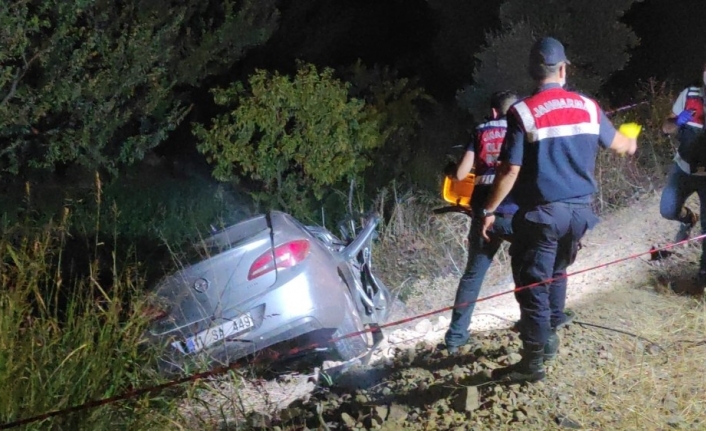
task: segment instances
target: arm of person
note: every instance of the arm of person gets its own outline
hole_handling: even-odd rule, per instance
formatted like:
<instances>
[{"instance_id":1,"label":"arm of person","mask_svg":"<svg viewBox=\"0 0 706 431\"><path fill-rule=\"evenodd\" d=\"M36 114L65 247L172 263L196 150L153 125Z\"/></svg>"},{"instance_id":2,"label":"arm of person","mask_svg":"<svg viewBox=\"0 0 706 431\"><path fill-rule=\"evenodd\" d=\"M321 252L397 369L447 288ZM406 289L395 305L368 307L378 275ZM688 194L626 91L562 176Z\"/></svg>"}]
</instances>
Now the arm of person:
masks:
<instances>
[{"instance_id":1,"label":"arm of person","mask_svg":"<svg viewBox=\"0 0 706 431\"><path fill-rule=\"evenodd\" d=\"M520 172L521 166L512 164L505 162L501 162L498 168L491 193L485 206L486 212L493 213L512 190ZM491 241L487 232L493 224L496 217L492 214L485 217L483 221L482 236L486 241Z\"/></svg>"},{"instance_id":2,"label":"arm of person","mask_svg":"<svg viewBox=\"0 0 706 431\"><path fill-rule=\"evenodd\" d=\"M475 159L475 151L467 150L462 159L458 165L456 173L456 179L460 181L466 178L471 171L473 167Z\"/></svg>"},{"instance_id":3,"label":"arm of person","mask_svg":"<svg viewBox=\"0 0 706 431\"><path fill-rule=\"evenodd\" d=\"M521 166L505 162L501 162L497 168L496 175L491 193L485 206L486 212L494 212L508 195L511 191L519 175Z\"/></svg>"},{"instance_id":4,"label":"arm of person","mask_svg":"<svg viewBox=\"0 0 706 431\"><path fill-rule=\"evenodd\" d=\"M672 134L676 133L679 129L679 127L676 123L676 119L679 114L683 111L686 105L686 96L689 89L684 89L679 95L675 101L672 107L672 111L664 121L662 125L662 132L666 134Z\"/></svg>"},{"instance_id":5,"label":"arm of person","mask_svg":"<svg viewBox=\"0 0 706 431\"><path fill-rule=\"evenodd\" d=\"M626 154L633 155L637 149L637 139L628 137L617 130L602 110L599 110L600 123L599 134L599 141L602 146L622 155Z\"/></svg>"},{"instance_id":6,"label":"arm of person","mask_svg":"<svg viewBox=\"0 0 706 431\"><path fill-rule=\"evenodd\" d=\"M462 160L458 163L456 173L456 179L460 181L464 180L471 171L474 165L475 161L475 152L478 145L478 134L475 128Z\"/></svg>"},{"instance_id":7,"label":"arm of person","mask_svg":"<svg viewBox=\"0 0 706 431\"><path fill-rule=\"evenodd\" d=\"M627 154L632 155L636 153L637 147L637 138L630 138L617 131L616 132L608 148L621 155Z\"/></svg>"},{"instance_id":8,"label":"arm of person","mask_svg":"<svg viewBox=\"0 0 706 431\"><path fill-rule=\"evenodd\" d=\"M662 125L662 132L666 134L674 134L678 131L679 127L676 124L676 119L677 115L671 114L665 119L665 120Z\"/></svg>"}]
</instances>

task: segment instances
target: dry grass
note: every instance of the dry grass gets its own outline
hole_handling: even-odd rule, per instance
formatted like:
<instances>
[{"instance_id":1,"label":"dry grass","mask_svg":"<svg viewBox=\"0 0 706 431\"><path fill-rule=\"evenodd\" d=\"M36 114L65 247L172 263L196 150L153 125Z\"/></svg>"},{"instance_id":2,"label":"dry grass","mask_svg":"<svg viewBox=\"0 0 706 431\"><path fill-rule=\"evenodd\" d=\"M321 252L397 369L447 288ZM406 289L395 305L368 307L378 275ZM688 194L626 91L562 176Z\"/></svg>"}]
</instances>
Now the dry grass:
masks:
<instances>
[{"instance_id":1,"label":"dry grass","mask_svg":"<svg viewBox=\"0 0 706 431\"><path fill-rule=\"evenodd\" d=\"M706 398L703 394L706 377L706 309L702 301L667 293L658 294L648 289L612 292L607 298L601 298L601 302L612 306L595 305L590 320L611 322L610 326L633 332L643 339L588 327L580 339L583 346L569 345L573 349L583 349L592 368L582 361L563 361L551 379L555 382L564 380L570 384L563 409L566 414L591 429L663 430L668 428L685 429L704 429L706 425ZM595 349L597 360L591 360L590 351Z\"/></svg>"},{"instance_id":2,"label":"dry grass","mask_svg":"<svg viewBox=\"0 0 706 431\"><path fill-rule=\"evenodd\" d=\"M457 213L434 215L432 210L446 205L436 196L409 190L401 194L394 185L381 193L377 200L376 206L387 222L379 228L380 240L374 250L379 272L388 285L401 294L404 299L410 294L409 286L419 279L435 278L451 274L460 275L464 270L466 259L466 245L470 219L465 215Z\"/></svg>"},{"instance_id":3,"label":"dry grass","mask_svg":"<svg viewBox=\"0 0 706 431\"><path fill-rule=\"evenodd\" d=\"M88 275L79 279L69 277L62 269L69 211L64 219L59 223L35 229L26 226L7 228L0 232L0 385L4 388L0 400L0 424L24 419L50 411L73 407L89 401L117 395L136 387L150 386L161 381L154 371L154 359L160 350L140 344L148 324L146 298L141 292L140 275L132 268L119 269L115 264L111 274L101 274L97 260L88 268ZM146 396L32 423L22 429L108 429L112 427L131 429L171 429L171 401L160 394L152 397Z\"/></svg>"},{"instance_id":4,"label":"dry grass","mask_svg":"<svg viewBox=\"0 0 706 431\"><path fill-rule=\"evenodd\" d=\"M631 110L620 112L611 119L616 126L628 122L636 122L644 127L638 141L639 149L634 157L621 157L609 151L600 151L597 159L595 174L599 187L595 200L597 213L603 214L612 210L629 205L639 196L661 187L676 147L675 141L661 133L661 124L670 112L675 95L673 91L664 84L653 81L645 82L637 99L648 102Z\"/></svg>"}]
</instances>

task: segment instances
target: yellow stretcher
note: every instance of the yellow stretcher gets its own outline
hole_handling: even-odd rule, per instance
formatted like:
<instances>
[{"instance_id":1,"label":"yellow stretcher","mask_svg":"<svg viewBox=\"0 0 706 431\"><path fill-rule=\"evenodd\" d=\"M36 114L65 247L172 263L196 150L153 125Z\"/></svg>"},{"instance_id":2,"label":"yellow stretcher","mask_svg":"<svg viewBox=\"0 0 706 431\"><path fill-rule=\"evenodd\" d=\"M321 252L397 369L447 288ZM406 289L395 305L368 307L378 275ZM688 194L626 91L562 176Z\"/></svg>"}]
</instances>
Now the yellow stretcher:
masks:
<instances>
[{"instance_id":1,"label":"yellow stretcher","mask_svg":"<svg viewBox=\"0 0 706 431\"><path fill-rule=\"evenodd\" d=\"M455 206L460 206L468 208L470 207L471 198L475 183L475 174L470 173L462 180L458 180L449 176L445 176L442 192L443 198L445 201Z\"/></svg>"}]
</instances>

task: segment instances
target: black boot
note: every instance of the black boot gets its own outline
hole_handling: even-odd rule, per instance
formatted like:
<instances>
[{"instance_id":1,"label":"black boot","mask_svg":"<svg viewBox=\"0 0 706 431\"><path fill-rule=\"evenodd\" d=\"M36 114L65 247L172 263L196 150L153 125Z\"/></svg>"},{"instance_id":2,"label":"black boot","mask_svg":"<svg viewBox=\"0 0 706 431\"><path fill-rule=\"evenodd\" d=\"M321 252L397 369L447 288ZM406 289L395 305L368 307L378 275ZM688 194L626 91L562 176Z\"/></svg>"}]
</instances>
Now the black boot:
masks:
<instances>
[{"instance_id":1,"label":"black boot","mask_svg":"<svg viewBox=\"0 0 706 431\"><path fill-rule=\"evenodd\" d=\"M544 346L544 363L551 361L555 359L559 349L560 342L560 338L556 332L557 331L551 331L548 339Z\"/></svg>"},{"instance_id":2,"label":"black boot","mask_svg":"<svg viewBox=\"0 0 706 431\"><path fill-rule=\"evenodd\" d=\"M689 239L691 230L696 224L698 222L699 216L693 212L689 207L683 207L683 212L678 219L680 223L680 227L676 236L675 237L675 242L680 242Z\"/></svg>"},{"instance_id":3,"label":"black boot","mask_svg":"<svg viewBox=\"0 0 706 431\"><path fill-rule=\"evenodd\" d=\"M534 382L545 379L544 358L544 345L538 344L532 344L524 342L523 344L522 359L517 363L506 367L493 370L491 375L493 379L499 381L507 383Z\"/></svg>"}]
</instances>

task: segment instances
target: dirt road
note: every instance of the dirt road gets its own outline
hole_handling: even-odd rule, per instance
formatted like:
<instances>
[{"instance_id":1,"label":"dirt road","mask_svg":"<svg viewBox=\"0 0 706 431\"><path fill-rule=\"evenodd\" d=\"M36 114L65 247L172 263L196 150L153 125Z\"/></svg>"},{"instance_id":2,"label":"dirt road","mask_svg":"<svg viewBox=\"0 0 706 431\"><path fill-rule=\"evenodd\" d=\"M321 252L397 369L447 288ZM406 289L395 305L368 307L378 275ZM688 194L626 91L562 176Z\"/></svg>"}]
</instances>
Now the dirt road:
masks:
<instances>
[{"instance_id":1,"label":"dirt road","mask_svg":"<svg viewBox=\"0 0 706 431\"><path fill-rule=\"evenodd\" d=\"M524 429L578 428L585 429L702 429L706 414L688 414L698 407L704 412L704 396L697 401L677 393L704 383L704 360L689 380L681 367L694 367L693 363L665 362L673 328L680 328L682 335L696 337L706 328L706 320L698 313L701 302L687 296L675 296L670 290L692 290L692 279L697 270L698 244L677 247L669 258L653 262L647 255L570 277L567 304L585 325L574 324L563 330L561 354L545 382L526 386L478 386L478 377L491 369L518 360L519 339L506 328L520 316L512 293L478 303L471 328L484 349L450 358L434 348L443 338L450 312L415 322L404 329L390 330L371 367L353 370L335 382L334 387L319 389L304 376L288 376L281 380L249 382L243 379L235 392L231 381L219 384L219 389L204 395L215 412L218 406L235 406L231 420L250 416L251 425L275 423L283 429L301 429L305 425L334 429L508 429L521 424ZM670 243L678 226L660 218L658 210L659 196L655 194L644 197L631 207L606 216L597 227L585 236L584 246L570 272L578 272ZM443 308L453 303L457 277L416 282L406 312L413 314ZM507 258L500 256L490 271L480 297L513 290ZM201 423L223 423L221 413L215 416L191 403L187 412ZM689 324L675 325L673 313L690 316ZM619 332L597 328L592 324L611 327ZM681 387L672 386L669 379L680 382ZM645 372L654 373L646 382Z\"/></svg>"}]
</instances>

